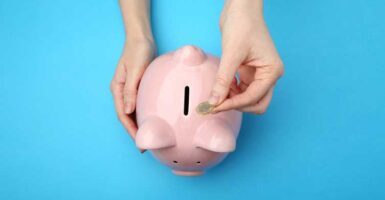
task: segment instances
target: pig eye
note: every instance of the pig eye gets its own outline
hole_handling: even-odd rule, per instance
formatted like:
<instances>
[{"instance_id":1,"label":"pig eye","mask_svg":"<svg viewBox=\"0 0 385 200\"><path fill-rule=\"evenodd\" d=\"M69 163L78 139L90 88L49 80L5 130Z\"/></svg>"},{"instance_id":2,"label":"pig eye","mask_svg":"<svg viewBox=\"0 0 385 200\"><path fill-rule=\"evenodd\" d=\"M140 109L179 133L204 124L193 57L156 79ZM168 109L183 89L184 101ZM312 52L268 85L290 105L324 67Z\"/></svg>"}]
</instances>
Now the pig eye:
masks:
<instances>
[{"instance_id":1,"label":"pig eye","mask_svg":"<svg viewBox=\"0 0 385 200\"><path fill-rule=\"evenodd\" d=\"M189 111L189 86L185 86L184 93L184 115L187 116Z\"/></svg>"},{"instance_id":2,"label":"pig eye","mask_svg":"<svg viewBox=\"0 0 385 200\"><path fill-rule=\"evenodd\" d=\"M174 160L173 159L173 163L178 163L178 161Z\"/></svg>"},{"instance_id":3,"label":"pig eye","mask_svg":"<svg viewBox=\"0 0 385 200\"><path fill-rule=\"evenodd\" d=\"M201 161L197 161L196 164L201 164Z\"/></svg>"}]
</instances>

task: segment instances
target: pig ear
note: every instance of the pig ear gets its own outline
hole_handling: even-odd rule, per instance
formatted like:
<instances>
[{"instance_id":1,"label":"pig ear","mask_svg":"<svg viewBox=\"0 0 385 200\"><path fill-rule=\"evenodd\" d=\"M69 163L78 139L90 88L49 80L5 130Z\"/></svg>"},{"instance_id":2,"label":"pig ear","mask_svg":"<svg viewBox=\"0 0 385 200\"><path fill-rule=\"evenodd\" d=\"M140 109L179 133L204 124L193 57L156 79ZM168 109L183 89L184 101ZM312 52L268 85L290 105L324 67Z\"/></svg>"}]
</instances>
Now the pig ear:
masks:
<instances>
[{"instance_id":1,"label":"pig ear","mask_svg":"<svg viewBox=\"0 0 385 200\"><path fill-rule=\"evenodd\" d=\"M155 149L159 149L174 146L175 144L175 139L174 134L172 129L167 122L158 117L150 117L145 120L140 126L137 132L135 139L136 144L138 148L143 149L148 149L150 150Z\"/></svg>"},{"instance_id":2,"label":"pig ear","mask_svg":"<svg viewBox=\"0 0 385 200\"><path fill-rule=\"evenodd\" d=\"M207 121L198 128L197 133L194 138L194 143L196 146L210 151L222 153L230 152L235 150L236 143L236 139L233 132L231 128L227 123L220 119L213 119L208 121Z\"/></svg>"}]
</instances>

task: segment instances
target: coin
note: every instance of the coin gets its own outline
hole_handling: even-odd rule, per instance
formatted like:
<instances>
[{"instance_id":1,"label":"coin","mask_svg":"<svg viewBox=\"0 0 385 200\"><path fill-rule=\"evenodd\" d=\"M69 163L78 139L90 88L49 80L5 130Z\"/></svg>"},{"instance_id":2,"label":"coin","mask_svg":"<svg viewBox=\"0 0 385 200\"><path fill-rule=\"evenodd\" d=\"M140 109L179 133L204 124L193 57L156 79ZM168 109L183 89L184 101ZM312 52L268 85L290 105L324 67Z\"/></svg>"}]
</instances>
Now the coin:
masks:
<instances>
[{"instance_id":1,"label":"coin","mask_svg":"<svg viewBox=\"0 0 385 200\"><path fill-rule=\"evenodd\" d=\"M196 112L199 114L204 115L208 114L214 109L214 105L209 104L206 100L205 102L200 103L196 108Z\"/></svg>"}]
</instances>

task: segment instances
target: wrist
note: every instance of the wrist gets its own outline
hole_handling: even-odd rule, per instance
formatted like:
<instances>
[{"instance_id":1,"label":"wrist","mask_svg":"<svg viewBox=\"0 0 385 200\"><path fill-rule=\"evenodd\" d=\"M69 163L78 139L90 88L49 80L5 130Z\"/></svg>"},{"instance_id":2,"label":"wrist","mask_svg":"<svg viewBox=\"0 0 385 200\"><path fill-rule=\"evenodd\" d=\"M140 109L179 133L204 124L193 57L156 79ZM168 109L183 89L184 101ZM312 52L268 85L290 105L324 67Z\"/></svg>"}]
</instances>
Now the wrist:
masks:
<instances>
[{"instance_id":1,"label":"wrist","mask_svg":"<svg viewBox=\"0 0 385 200\"><path fill-rule=\"evenodd\" d=\"M154 41L152 33L151 26L149 20L143 19L136 19L138 20L134 20L129 23L128 24L125 29L126 37L126 41L144 41L153 43Z\"/></svg>"},{"instance_id":2,"label":"wrist","mask_svg":"<svg viewBox=\"0 0 385 200\"><path fill-rule=\"evenodd\" d=\"M147 32L138 32L130 34L126 33L125 42L126 43L137 43L150 44L154 44L154 40L152 34Z\"/></svg>"},{"instance_id":3,"label":"wrist","mask_svg":"<svg viewBox=\"0 0 385 200\"><path fill-rule=\"evenodd\" d=\"M123 17L124 24L125 30L126 42L154 43L151 27L150 12L150 0L120 0L120 5Z\"/></svg>"},{"instance_id":4,"label":"wrist","mask_svg":"<svg viewBox=\"0 0 385 200\"><path fill-rule=\"evenodd\" d=\"M250 8L256 10L260 10L262 11L263 4L263 0L226 0L225 5L226 6L229 8L239 8L243 7L244 8Z\"/></svg>"}]
</instances>

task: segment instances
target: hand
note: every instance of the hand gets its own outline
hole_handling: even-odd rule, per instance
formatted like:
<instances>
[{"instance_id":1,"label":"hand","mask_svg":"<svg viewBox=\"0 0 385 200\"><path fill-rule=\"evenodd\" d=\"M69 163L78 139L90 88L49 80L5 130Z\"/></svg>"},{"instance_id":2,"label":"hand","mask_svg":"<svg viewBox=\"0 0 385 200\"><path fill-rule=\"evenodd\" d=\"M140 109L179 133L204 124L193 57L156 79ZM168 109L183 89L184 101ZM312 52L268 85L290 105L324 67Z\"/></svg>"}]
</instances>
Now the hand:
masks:
<instances>
[{"instance_id":1,"label":"hand","mask_svg":"<svg viewBox=\"0 0 385 200\"><path fill-rule=\"evenodd\" d=\"M209 99L209 103L215 105L213 112L218 112L233 109L237 109L244 112L250 112L260 114L265 112L271 100L274 86L279 77L283 75L283 64L274 46L272 39L264 22L262 14L262 2L253 0L249 1L234 1L228 0L222 13L220 25L222 34L222 57L214 86ZM239 74L239 84L234 78L237 70Z\"/></svg>"},{"instance_id":2,"label":"hand","mask_svg":"<svg viewBox=\"0 0 385 200\"><path fill-rule=\"evenodd\" d=\"M114 98L115 108L119 119L131 136L134 139L138 128L137 127L134 110L136 106L137 89L141 78L146 68L155 56L155 46L152 41L142 40L138 40L131 42L127 41L124 48L122 55L117 66L116 71L110 86Z\"/></svg>"}]
</instances>

